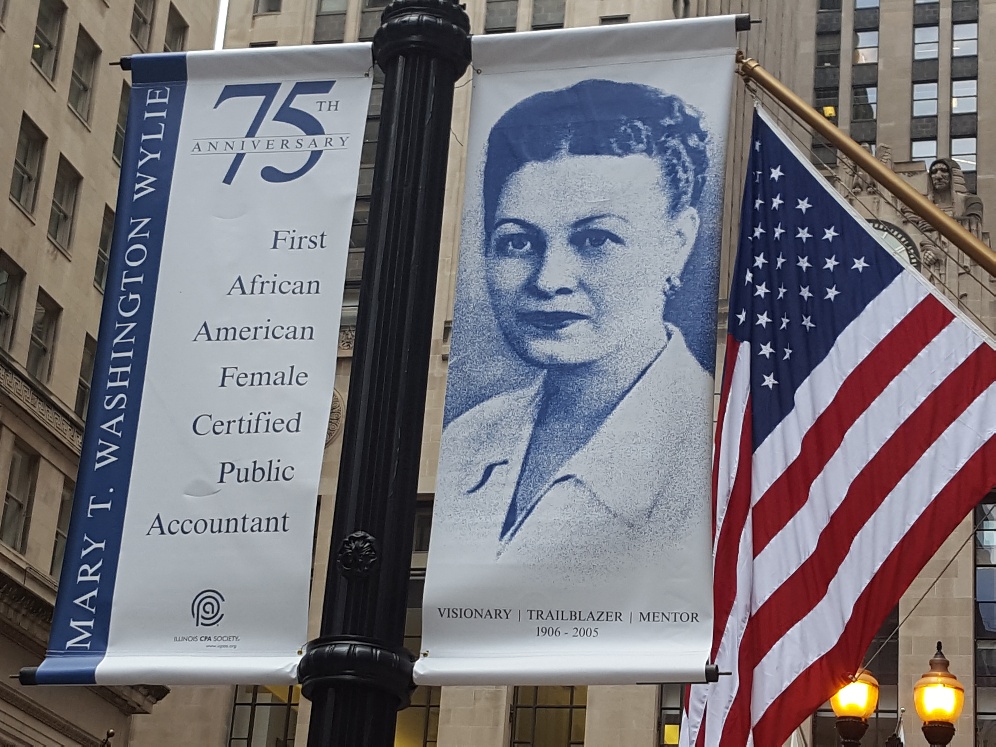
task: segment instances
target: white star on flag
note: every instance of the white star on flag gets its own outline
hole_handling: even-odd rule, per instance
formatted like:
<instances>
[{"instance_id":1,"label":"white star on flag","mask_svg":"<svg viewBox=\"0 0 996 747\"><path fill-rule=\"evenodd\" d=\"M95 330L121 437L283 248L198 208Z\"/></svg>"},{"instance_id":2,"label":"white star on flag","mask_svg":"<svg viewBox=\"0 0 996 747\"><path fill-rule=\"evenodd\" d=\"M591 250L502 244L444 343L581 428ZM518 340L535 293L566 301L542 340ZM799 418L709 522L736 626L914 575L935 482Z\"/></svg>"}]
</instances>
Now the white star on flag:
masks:
<instances>
[{"instance_id":1,"label":"white star on flag","mask_svg":"<svg viewBox=\"0 0 996 747\"><path fill-rule=\"evenodd\" d=\"M745 310L741 310L740 314L735 315L738 320L739 324L743 324L745 322L747 314Z\"/></svg>"},{"instance_id":2,"label":"white star on flag","mask_svg":"<svg viewBox=\"0 0 996 747\"><path fill-rule=\"evenodd\" d=\"M759 269L763 268L763 265L768 263L768 260L764 257L763 253L755 256L754 259L754 266Z\"/></svg>"},{"instance_id":3,"label":"white star on flag","mask_svg":"<svg viewBox=\"0 0 996 747\"><path fill-rule=\"evenodd\" d=\"M754 228L753 233L753 238L759 238L767 232L759 225Z\"/></svg>"},{"instance_id":4,"label":"white star on flag","mask_svg":"<svg viewBox=\"0 0 996 747\"><path fill-rule=\"evenodd\" d=\"M782 175L783 177L783 173L780 164L774 168L770 170L770 178L777 182Z\"/></svg>"},{"instance_id":5,"label":"white star on flag","mask_svg":"<svg viewBox=\"0 0 996 747\"><path fill-rule=\"evenodd\" d=\"M805 300L808 301L814 295L810 291L809 286L801 286L799 295Z\"/></svg>"},{"instance_id":6,"label":"white star on flag","mask_svg":"<svg viewBox=\"0 0 996 747\"><path fill-rule=\"evenodd\" d=\"M826 259L823 269L827 269L833 271L836 266L840 264L840 262L836 260L836 255L832 255L832 256Z\"/></svg>"},{"instance_id":7,"label":"white star on flag","mask_svg":"<svg viewBox=\"0 0 996 747\"><path fill-rule=\"evenodd\" d=\"M792 353L792 351L791 347L786 347L784 353L783 361L784 360L789 360Z\"/></svg>"},{"instance_id":8,"label":"white star on flag","mask_svg":"<svg viewBox=\"0 0 996 747\"><path fill-rule=\"evenodd\" d=\"M774 349L770 343L764 343L759 350L758 354L764 356L768 359L774 353Z\"/></svg>"},{"instance_id":9,"label":"white star on flag","mask_svg":"<svg viewBox=\"0 0 996 747\"><path fill-rule=\"evenodd\" d=\"M785 203L781 198L781 192L779 194L773 197L771 206L772 210L778 210L781 204Z\"/></svg>"},{"instance_id":10,"label":"white star on flag","mask_svg":"<svg viewBox=\"0 0 996 747\"><path fill-rule=\"evenodd\" d=\"M774 240L780 240L780 236L785 233L785 229L783 229L780 222L774 229Z\"/></svg>"},{"instance_id":11,"label":"white star on flag","mask_svg":"<svg viewBox=\"0 0 996 747\"><path fill-rule=\"evenodd\" d=\"M781 325L778 330L783 330L787 328L789 323L789 318L786 316L782 316L780 322L781 320Z\"/></svg>"},{"instance_id":12,"label":"white star on flag","mask_svg":"<svg viewBox=\"0 0 996 747\"><path fill-rule=\"evenodd\" d=\"M781 269L782 265L786 262L786 260L781 253L776 258L776 270Z\"/></svg>"},{"instance_id":13,"label":"white star on flag","mask_svg":"<svg viewBox=\"0 0 996 747\"><path fill-rule=\"evenodd\" d=\"M796 238L801 239L805 243L807 239L813 237L809 232L808 227L802 227L797 230L797 234Z\"/></svg>"},{"instance_id":14,"label":"white star on flag","mask_svg":"<svg viewBox=\"0 0 996 747\"><path fill-rule=\"evenodd\" d=\"M829 227L831 228L825 229L823 240L827 240L832 243L833 238L839 235L835 230L834 226Z\"/></svg>"},{"instance_id":15,"label":"white star on flag","mask_svg":"<svg viewBox=\"0 0 996 747\"><path fill-rule=\"evenodd\" d=\"M774 386L778 383L773 374L769 375L764 375L762 385L763 386L767 387L771 390L773 390Z\"/></svg>"},{"instance_id":16,"label":"white star on flag","mask_svg":"<svg viewBox=\"0 0 996 747\"><path fill-rule=\"evenodd\" d=\"M756 286L755 296L759 296L763 299L766 294L770 293L766 286L766 282L762 282L760 285Z\"/></svg>"},{"instance_id":17,"label":"white star on flag","mask_svg":"<svg viewBox=\"0 0 996 747\"><path fill-rule=\"evenodd\" d=\"M772 321L768 316L766 310L762 314L758 314L757 317L756 326L761 326L762 328L766 328L766 325Z\"/></svg>"},{"instance_id":18,"label":"white star on flag","mask_svg":"<svg viewBox=\"0 0 996 747\"><path fill-rule=\"evenodd\" d=\"M762 205L764 204L764 200L761 198L757 198L754 204L754 208L755 210L759 210Z\"/></svg>"},{"instance_id":19,"label":"white star on flag","mask_svg":"<svg viewBox=\"0 0 996 747\"><path fill-rule=\"evenodd\" d=\"M784 296L787 291L787 289L783 286L785 285L781 285L777 288L778 292L777 300L781 300Z\"/></svg>"},{"instance_id":20,"label":"white star on flag","mask_svg":"<svg viewBox=\"0 0 996 747\"><path fill-rule=\"evenodd\" d=\"M808 209L813 206L808 202L808 197L801 200L798 199L796 208L802 211L804 216Z\"/></svg>"},{"instance_id":21,"label":"white star on flag","mask_svg":"<svg viewBox=\"0 0 996 747\"><path fill-rule=\"evenodd\" d=\"M825 290L827 295L826 295L824 300L828 300L833 301L837 295L840 295L840 291L836 290L836 284Z\"/></svg>"},{"instance_id":22,"label":"white star on flag","mask_svg":"<svg viewBox=\"0 0 996 747\"><path fill-rule=\"evenodd\" d=\"M797 266L804 271L812 266L808 260L808 256L803 255L799 257L797 262Z\"/></svg>"},{"instance_id":23,"label":"white star on flag","mask_svg":"<svg viewBox=\"0 0 996 747\"><path fill-rule=\"evenodd\" d=\"M854 264L851 269L853 270L856 269L860 273L869 266L865 261L865 257L861 257L854 260Z\"/></svg>"},{"instance_id":24,"label":"white star on flag","mask_svg":"<svg viewBox=\"0 0 996 747\"><path fill-rule=\"evenodd\" d=\"M815 324L811 320L811 316L804 316L801 323L808 331L814 328Z\"/></svg>"}]
</instances>

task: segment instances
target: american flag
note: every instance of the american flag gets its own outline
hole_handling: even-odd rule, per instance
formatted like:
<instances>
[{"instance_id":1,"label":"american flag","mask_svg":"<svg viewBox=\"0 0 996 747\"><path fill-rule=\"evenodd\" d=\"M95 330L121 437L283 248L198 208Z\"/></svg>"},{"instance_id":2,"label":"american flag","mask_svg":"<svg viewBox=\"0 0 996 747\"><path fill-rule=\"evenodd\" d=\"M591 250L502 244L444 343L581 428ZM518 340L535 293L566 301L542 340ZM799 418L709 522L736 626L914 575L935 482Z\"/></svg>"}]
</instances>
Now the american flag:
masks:
<instances>
[{"instance_id":1,"label":"american flag","mask_svg":"<svg viewBox=\"0 0 996 747\"><path fill-rule=\"evenodd\" d=\"M725 675L717 683L691 687L680 744L703 747L783 744L792 732L858 670L873 636L920 569L996 481L996 352L991 341L955 315L918 274L905 268L872 235L869 228L761 112L756 114L744 197L738 256L734 271L714 473L714 660Z\"/></svg>"}]
</instances>

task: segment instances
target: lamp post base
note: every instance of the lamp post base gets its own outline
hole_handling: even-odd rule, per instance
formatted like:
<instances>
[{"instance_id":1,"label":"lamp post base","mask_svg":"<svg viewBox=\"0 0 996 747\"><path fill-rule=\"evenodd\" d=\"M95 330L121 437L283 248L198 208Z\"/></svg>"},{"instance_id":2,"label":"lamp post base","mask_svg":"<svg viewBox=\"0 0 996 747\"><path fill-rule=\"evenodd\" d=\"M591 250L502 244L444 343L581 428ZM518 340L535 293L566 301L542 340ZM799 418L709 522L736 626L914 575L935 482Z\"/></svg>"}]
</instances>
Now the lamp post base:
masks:
<instances>
[{"instance_id":1,"label":"lamp post base","mask_svg":"<svg viewBox=\"0 0 996 747\"><path fill-rule=\"evenodd\" d=\"M951 741L955 733L955 728L952 723L936 721L932 721L924 724L922 730L925 738L932 747L946 747Z\"/></svg>"},{"instance_id":2,"label":"lamp post base","mask_svg":"<svg viewBox=\"0 0 996 747\"><path fill-rule=\"evenodd\" d=\"M854 717L843 716L836 719L836 729L841 740L842 747L860 747L860 741L868 729L868 725L866 720Z\"/></svg>"}]
</instances>

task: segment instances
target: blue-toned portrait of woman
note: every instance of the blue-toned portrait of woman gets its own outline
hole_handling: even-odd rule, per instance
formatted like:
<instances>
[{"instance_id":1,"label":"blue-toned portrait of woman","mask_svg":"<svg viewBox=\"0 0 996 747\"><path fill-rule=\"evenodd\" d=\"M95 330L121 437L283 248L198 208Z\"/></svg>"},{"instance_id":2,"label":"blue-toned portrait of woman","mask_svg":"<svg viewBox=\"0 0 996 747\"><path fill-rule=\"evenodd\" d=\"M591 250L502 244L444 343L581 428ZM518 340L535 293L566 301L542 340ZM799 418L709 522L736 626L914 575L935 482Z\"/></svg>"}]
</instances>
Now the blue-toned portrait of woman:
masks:
<instances>
[{"instance_id":1,"label":"blue-toned portrait of woman","mask_svg":"<svg viewBox=\"0 0 996 747\"><path fill-rule=\"evenodd\" d=\"M481 236L464 236L462 252L478 251L488 309L457 305L433 533L444 532L446 549L467 554L467 561L555 566L584 575L584 569L647 559L657 547L673 549L689 526L707 522L715 341L718 186L709 182L715 151L702 116L680 98L642 84L587 79L570 87L533 94L508 109L489 132L481 177ZM487 318L514 364L514 374L473 351Z\"/></svg>"}]
</instances>

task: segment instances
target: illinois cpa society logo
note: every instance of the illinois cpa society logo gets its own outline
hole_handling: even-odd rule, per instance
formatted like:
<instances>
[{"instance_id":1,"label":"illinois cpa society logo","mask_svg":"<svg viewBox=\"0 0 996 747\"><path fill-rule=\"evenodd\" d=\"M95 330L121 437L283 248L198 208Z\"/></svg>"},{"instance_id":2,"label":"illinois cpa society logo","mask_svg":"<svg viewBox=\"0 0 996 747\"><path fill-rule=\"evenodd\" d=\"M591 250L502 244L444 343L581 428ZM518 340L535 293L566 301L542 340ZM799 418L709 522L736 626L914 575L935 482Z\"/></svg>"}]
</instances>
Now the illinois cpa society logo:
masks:
<instances>
[{"instance_id":1,"label":"illinois cpa society logo","mask_svg":"<svg viewBox=\"0 0 996 747\"><path fill-rule=\"evenodd\" d=\"M224 597L219 591L212 589L206 589L197 593L194 597L191 604L191 615L196 627L212 627L218 625L224 617L222 606L225 601Z\"/></svg>"}]
</instances>

